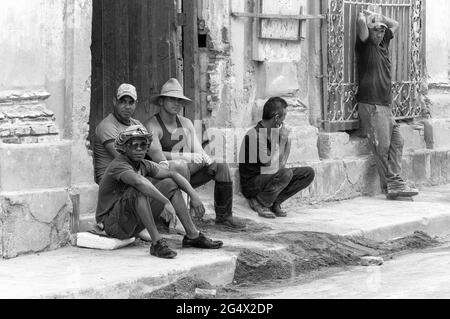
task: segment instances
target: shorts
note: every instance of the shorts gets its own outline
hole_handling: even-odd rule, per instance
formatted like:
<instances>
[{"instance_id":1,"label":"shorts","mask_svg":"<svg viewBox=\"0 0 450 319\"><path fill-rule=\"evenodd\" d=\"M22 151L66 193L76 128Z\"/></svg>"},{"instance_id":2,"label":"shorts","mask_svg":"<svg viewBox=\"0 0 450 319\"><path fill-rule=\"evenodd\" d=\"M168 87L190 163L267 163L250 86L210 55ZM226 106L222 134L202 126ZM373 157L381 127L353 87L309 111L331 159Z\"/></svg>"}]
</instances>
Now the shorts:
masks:
<instances>
[{"instance_id":1,"label":"shorts","mask_svg":"<svg viewBox=\"0 0 450 319\"><path fill-rule=\"evenodd\" d=\"M145 227L141 221L136 211L137 199L141 196L141 192L131 186L112 207L107 215L102 220L105 232L110 236L122 240L134 237L145 229ZM164 179L153 184L164 196L170 200L179 189L177 184L171 179ZM154 218L158 219L164 207L163 203L148 197L147 198Z\"/></svg>"}]
</instances>

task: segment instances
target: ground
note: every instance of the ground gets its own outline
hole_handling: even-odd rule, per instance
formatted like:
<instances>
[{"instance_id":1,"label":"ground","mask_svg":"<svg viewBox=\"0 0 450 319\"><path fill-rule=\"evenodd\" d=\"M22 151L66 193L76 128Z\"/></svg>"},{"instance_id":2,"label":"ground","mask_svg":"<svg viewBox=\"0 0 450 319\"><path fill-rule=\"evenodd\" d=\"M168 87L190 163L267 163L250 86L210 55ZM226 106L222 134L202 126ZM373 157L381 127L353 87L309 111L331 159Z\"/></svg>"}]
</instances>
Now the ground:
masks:
<instances>
[{"instance_id":1,"label":"ground","mask_svg":"<svg viewBox=\"0 0 450 319\"><path fill-rule=\"evenodd\" d=\"M437 245L442 236L449 233L450 221L450 185L420 189L421 193L414 202L387 201L383 196L363 197L340 202L325 203L311 206L292 201L287 203L288 217L271 220L262 219L250 210L244 199L237 197L234 205L235 215L249 224L247 230L242 232L230 232L214 225L212 203L207 205L206 220L198 223L200 229L212 238L224 241L224 249L209 251L194 249L183 249L181 245L182 235L165 235L169 240L169 245L179 253L175 260L164 260L149 255L149 243L139 241L125 248L113 251L94 250L72 247L0 261L0 298L188 298L194 298L196 288L216 288L218 298L254 297L253 287L271 293L270 287L304 280L308 282L326 275L343 272L342 268L358 267L362 256L382 256L387 260L412 249L416 251Z\"/></svg>"}]
</instances>

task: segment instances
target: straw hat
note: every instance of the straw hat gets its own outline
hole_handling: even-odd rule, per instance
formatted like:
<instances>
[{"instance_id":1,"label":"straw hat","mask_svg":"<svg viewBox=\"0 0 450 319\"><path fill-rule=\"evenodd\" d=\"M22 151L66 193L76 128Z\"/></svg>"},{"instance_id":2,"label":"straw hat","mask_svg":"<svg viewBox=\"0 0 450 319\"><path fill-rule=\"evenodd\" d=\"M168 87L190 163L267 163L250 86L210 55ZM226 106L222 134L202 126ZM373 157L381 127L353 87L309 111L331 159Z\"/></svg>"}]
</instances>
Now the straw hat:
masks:
<instances>
[{"instance_id":1,"label":"straw hat","mask_svg":"<svg viewBox=\"0 0 450 319\"><path fill-rule=\"evenodd\" d=\"M183 89L177 79L173 78L171 78L162 86L161 93L151 98L150 101L153 104L157 104L159 98L162 97L172 97L182 99L186 101L191 102L192 100L183 95Z\"/></svg>"}]
</instances>

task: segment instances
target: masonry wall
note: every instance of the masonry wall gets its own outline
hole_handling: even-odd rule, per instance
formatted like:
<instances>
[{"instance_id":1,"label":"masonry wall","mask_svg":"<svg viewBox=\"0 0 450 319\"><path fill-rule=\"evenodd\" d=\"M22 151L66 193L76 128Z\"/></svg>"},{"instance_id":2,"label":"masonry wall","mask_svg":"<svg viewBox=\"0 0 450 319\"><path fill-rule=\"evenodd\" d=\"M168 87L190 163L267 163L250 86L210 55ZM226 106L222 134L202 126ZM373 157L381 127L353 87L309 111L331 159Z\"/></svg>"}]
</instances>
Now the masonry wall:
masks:
<instances>
[{"instance_id":1,"label":"masonry wall","mask_svg":"<svg viewBox=\"0 0 450 319\"><path fill-rule=\"evenodd\" d=\"M314 161L319 160L317 148L318 129L322 99L321 75L320 20L308 21L302 23L304 37L298 41L290 41L254 38L253 18L234 17L232 12L254 12L256 1L226 0L211 1L201 0L199 16L204 22L205 31L208 35L208 47L201 50L201 58L203 85L202 89L203 105L205 105L204 119L208 127L247 129L262 118L262 108L266 100L273 96L281 96L289 102L289 114L286 122L299 135L296 141L303 141L296 146L290 160L297 162ZM262 8L262 13L281 14L299 14L302 7L305 14L319 14L318 1L296 0L277 1L273 0L264 0ZM273 21L263 24L263 32L267 35L296 35L294 30L298 22L287 22Z\"/></svg>"},{"instance_id":2,"label":"masonry wall","mask_svg":"<svg viewBox=\"0 0 450 319\"><path fill-rule=\"evenodd\" d=\"M66 245L70 238L70 220L74 210L74 204L80 204L82 210L92 211L95 204L92 200L96 189L93 184L92 161L85 144L88 128L90 89L90 48L92 9L92 0L4 0L0 13L0 22L2 29L0 36L0 69L0 162L0 257L10 258L22 254L57 248Z\"/></svg>"},{"instance_id":3,"label":"masonry wall","mask_svg":"<svg viewBox=\"0 0 450 319\"><path fill-rule=\"evenodd\" d=\"M426 18L427 35L426 39L427 45L426 54L427 52L427 67L429 83L449 83L449 60L450 44L449 39L450 23L448 19L450 12L450 5L449 1L443 0L428 0L426 4L427 20Z\"/></svg>"}]
</instances>

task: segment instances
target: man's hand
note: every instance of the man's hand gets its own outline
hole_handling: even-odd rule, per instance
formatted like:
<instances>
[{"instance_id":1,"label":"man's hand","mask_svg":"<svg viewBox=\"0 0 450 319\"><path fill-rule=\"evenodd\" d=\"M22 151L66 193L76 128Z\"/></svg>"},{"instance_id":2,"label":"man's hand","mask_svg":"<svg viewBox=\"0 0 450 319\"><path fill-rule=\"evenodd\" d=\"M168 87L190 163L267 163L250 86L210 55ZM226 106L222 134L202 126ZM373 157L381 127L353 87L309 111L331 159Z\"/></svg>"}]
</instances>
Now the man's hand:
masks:
<instances>
[{"instance_id":1,"label":"man's hand","mask_svg":"<svg viewBox=\"0 0 450 319\"><path fill-rule=\"evenodd\" d=\"M366 16L376 15L380 15L377 13L366 9L362 11Z\"/></svg>"},{"instance_id":2,"label":"man's hand","mask_svg":"<svg viewBox=\"0 0 450 319\"><path fill-rule=\"evenodd\" d=\"M209 165L213 164L214 161L204 152L203 153L203 163L205 166L209 166Z\"/></svg>"},{"instance_id":3,"label":"man's hand","mask_svg":"<svg viewBox=\"0 0 450 319\"><path fill-rule=\"evenodd\" d=\"M161 166L164 170L165 169L169 170L170 169L170 165L168 161L162 161L158 163L160 167Z\"/></svg>"},{"instance_id":4,"label":"man's hand","mask_svg":"<svg viewBox=\"0 0 450 319\"><path fill-rule=\"evenodd\" d=\"M200 220L204 217L205 213L205 208L203 204L198 196L194 197L191 197L190 207L191 213L191 215L195 216L195 218Z\"/></svg>"},{"instance_id":5,"label":"man's hand","mask_svg":"<svg viewBox=\"0 0 450 319\"><path fill-rule=\"evenodd\" d=\"M188 163L201 164L205 163L204 162L204 159L203 154L199 153L183 153L182 155L182 159Z\"/></svg>"},{"instance_id":6,"label":"man's hand","mask_svg":"<svg viewBox=\"0 0 450 319\"><path fill-rule=\"evenodd\" d=\"M164 206L163 210L160 216L165 222L169 223L169 229L175 229L177 222L177 217L176 212L171 202L167 202Z\"/></svg>"}]
</instances>

